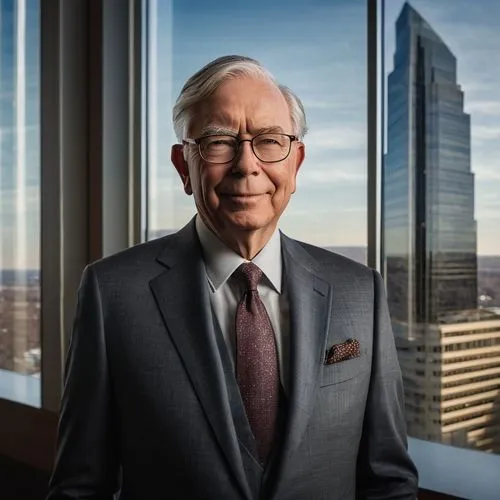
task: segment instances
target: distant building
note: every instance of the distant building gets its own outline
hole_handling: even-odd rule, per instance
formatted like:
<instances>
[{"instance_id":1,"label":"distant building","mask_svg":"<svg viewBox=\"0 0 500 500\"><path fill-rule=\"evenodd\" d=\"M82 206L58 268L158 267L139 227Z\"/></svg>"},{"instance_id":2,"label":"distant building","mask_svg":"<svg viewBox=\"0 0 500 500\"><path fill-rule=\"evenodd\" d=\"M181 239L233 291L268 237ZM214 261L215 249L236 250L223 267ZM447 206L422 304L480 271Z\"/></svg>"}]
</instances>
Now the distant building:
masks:
<instances>
[{"instance_id":1,"label":"distant building","mask_svg":"<svg viewBox=\"0 0 500 500\"><path fill-rule=\"evenodd\" d=\"M439 323L422 326L419 331L414 332L411 340L397 335L396 340L405 387L406 413L408 433L414 437L456 446L472 448L487 452L500 453L500 315L488 310L476 309L443 316Z\"/></svg>"},{"instance_id":2,"label":"distant building","mask_svg":"<svg viewBox=\"0 0 500 500\"><path fill-rule=\"evenodd\" d=\"M408 324L409 334L420 325L435 322L443 313L456 310L475 309L477 305L477 247L476 224L474 217L474 176L471 170L470 143L470 116L463 111L463 93L457 82L455 57L431 26L406 2L396 22L396 50L394 56L394 68L388 78L387 149L384 164L384 205L383 222L386 263L384 272L390 309L394 319Z\"/></svg>"}]
</instances>

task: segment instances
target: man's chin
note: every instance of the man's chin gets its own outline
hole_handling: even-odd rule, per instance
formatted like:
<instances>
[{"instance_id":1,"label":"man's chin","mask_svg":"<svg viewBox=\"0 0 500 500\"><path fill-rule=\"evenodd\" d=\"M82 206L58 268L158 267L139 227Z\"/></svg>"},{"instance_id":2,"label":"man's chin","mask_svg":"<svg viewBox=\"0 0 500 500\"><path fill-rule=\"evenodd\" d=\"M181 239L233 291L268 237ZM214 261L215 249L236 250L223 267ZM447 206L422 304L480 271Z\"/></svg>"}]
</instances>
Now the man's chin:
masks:
<instances>
[{"instance_id":1,"label":"man's chin","mask_svg":"<svg viewBox=\"0 0 500 500\"><path fill-rule=\"evenodd\" d=\"M224 224L226 231L243 231L245 232L262 230L268 227L272 223L272 219L261 215L245 213L238 214L236 213L232 213L223 218Z\"/></svg>"}]
</instances>

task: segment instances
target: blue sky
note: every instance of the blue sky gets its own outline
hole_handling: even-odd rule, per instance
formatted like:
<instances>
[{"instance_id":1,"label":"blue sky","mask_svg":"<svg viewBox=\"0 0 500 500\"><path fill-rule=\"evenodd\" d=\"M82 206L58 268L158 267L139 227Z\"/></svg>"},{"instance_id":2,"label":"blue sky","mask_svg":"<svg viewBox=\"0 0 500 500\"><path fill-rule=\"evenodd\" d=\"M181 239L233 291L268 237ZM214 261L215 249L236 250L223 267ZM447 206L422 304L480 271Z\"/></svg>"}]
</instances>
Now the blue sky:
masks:
<instances>
[{"instance_id":1,"label":"blue sky","mask_svg":"<svg viewBox=\"0 0 500 500\"><path fill-rule=\"evenodd\" d=\"M321 245L366 245L366 0L255 1L250 3L221 0L216 2L169 0L150 0L150 5L157 8L151 23L149 108L150 132L149 151L151 187L149 195L151 229L174 229L185 223L194 213L193 200L184 195L170 161L170 145L175 142L171 122L172 106L184 81L204 64L223 54L236 53L256 57L275 74L278 79L296 91L305 104L310 130L306 137L307 159L299 174L298 189L282 221L282 228L290 235ZM495 0L413 0L412 4L440 35L458 59L458 82L465 92L465 110L471 114L472 132L472 169L476 176L476 216L478 223L478 249L480 254L500 254L500 66L499 62L500 46L500 3ZM32 142L27 169L29 183L23 193L26 206L27 267L39 267L39 143L37 139ZM403 0L386 0L386 71L391 71L394 46L394 22L403 4ZM7 185L5 176L0 203L0 213L11 214L19 203L19 195ZM16 245L9 250L6 246L0 260L4 267L12 267ZM2 42L3 62L12 56L14 48ZM3 226L2 239L12 239L12 228ZM27 102L29 115L38 116L38 108ZM3 150L1 168L5 168L9 151ZM39 40L37 35L27 46L36 47ZM39 80L29 77L27 83L33 85ZM27 31L34 35L38 32L32 27ZM18 212L17 225L24 215ZM8 131L4 122L4 140ZM36 52L27 51L28 59Z\"/></svg>"},{"instance_id":2,"label":"blue sky","mask_svg":"<svg viewBox=\"0 0 500 500\"><path fill-rule=\"evenodd\" d=\"M17 14L15 0L3 0L1 5L0 20L0 196L0 268L38 268L40 264L40 111L39 102L40 80L39 53L40 31L40 13L39 0L28 0L26 4L25 17L26 23L25 30L19 33L16 26ZM24 49L18 51L18 39ZM18 91L18 87L24 87L24 91ZM24 36L24 43L18 36Z\"/></svg>"},{"instance_id":3,"label":"blue sky","mask_svg":"<svg viewBox=\"0 0 500 500\"><path fill-rule=\"evenodd\" d=\"M178 227L187 221L194 212L193 199L185 196L169 162L169 147L174 139L169 111L185 80L206 63L221 55L233 53L251 56L259 60L283 83L291 87L302 99L307 111L310 133L306 136L307 158L299 174L298 188L282 221L282 228L291 235L322 245L366 245L366 33L366 9L364 1L265 2L260 0L252 3L220 1L212 4L208 2L158 2L158 67L154 70L162 83L169 80L173 83L161 88L157 106L158 141L156 173L154 177L159 180L152 191L152 229ZM167 58L173 51L173 60Z\"/></svg>"},{"instance_id":4,"label":"blue sky","mask_svg":"<svg viewBox=\"0 0 500 500\"><path fill-rule=\"evenodd\" d=\"M157 51L153 69L157 81L156 122L155 163L152 177L155 181L150 193L151 210L150 229L179 227L194 214L193 200L184 195L169 160L169 146L175 140L171 125L170 110L184 81L204 64L223 54L236 53L255 57L271 70L279 80L296 91L306 106L310 131L306 138L307 158L299 175L298 188L280 226L291 235L319 245L366 245L366 0L332 0L272 2L259 0L251 3L222 1L208 2L200 1L157 1ZM500 37L497 33L500 19L500 4L493 0L473 2L466 0L415 0L412 4L443 38L457 58L459 83L465 92L466 109L472 116L472 168L476 175L476 217L478 221L478 249L480 254L500 254L500 183L500 90L494 87L500 80L500 67L494 64L500 52ZM386 0L386 73L391 70L394 47L394 24L403 4L403 0Z\"/></svg>"}]
</instances>

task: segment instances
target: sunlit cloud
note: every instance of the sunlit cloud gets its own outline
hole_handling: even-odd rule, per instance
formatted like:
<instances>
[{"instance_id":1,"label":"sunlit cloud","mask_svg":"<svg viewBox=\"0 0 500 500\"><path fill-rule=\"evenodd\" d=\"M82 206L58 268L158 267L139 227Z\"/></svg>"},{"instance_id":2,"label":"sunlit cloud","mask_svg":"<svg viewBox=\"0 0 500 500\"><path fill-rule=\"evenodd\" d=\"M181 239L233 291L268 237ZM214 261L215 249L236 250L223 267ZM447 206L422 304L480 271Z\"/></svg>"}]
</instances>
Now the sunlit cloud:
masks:
<instances>
[{"instance_id":1,"label":"sunlit cloud","mask_svg":"<svg viewBox=\"0 0 500 500\"><path fill-rule=\"evenodd\" d=\"M336 112L340 112L351 109L350 105L341 100L322 100L312 97L308 96L303 99L301 99L307 114L312 110L335 110Z\"/></svg>"},{"instance_id":2,"label":"sunlit cloud","mask_svg":"<svg viewBox=\"0 0 500 500\"><path fill-rule=\"evenodd\" d=\"M343 165L339 166L332 162L331 166L325 165L318 168L303 168L299 174L298 183L300 186L315 185L319 185L323 186L328 185L337 186L345 184L365 184L367 176L366 169L362 169L358 168L354 165Z\"/></svg>"},{"instance_id":3,"label":"sunlit cloud","mask_svg":"<svg viewBox=\"0 0 500 500\"><path fill-rule=\"evenodd\" d=\"M366 150L366 135L364 129L359 127L346 127L339 125L324 129L314 130L309 133L306 138L306 145L308 149L315 150L331 149L338 150L351 150L362 151Z\"/></svg>"},{"instance_id":4,"label":"sunlit cloud","mask_svg":"<svg viewBox=\"0 0 500 500\"><path fill-rule=\"evenodd\" d=\"M304 207L298 208L292 208L287 212L289 216L306 216L310 215L319 216L325 216L332 215L332 211L331 207L318 208ZM345 207L341 207L335 208L335 212L348 213L359 213L366 214L367 209L366 205L357 205L359 206Z\"/></svg>"},{"instance_id":5,"label":"sunlit cloud","mask_svg":"<svg viewBox=\"0 0 500 500\"><path fill-rule=\"evenodd\" d=\"M494 101L481 101L479 100L470 102L470 101L466 104L465 109L468 113L474 114L476 118L480 114L485 115L500 116L500 100Z\"/></svg>"},{"instance_id":6,"label":"sunlit cloud","mask_svg":"<svg viewBox=\"0 0 500 500\"><path fill-rule=\"evenodd\" d=\"M500 181L500 172L497 168L496 170L491 167L487 167L480 165L474 167L474 171L477 180L486 181ZM500 218L500 213L499 216Z\"/></svg>"},{"instance_id":7,"label":"sunlit cloud","mask_svg":"<svg viewBox=\"0 0 500 500\"><path fill-rule=\"evenodd\" d=\"M500 140L500 122L498 127L492 127L481 125L476 125L471 127L471 136L473 140L483 141L496 140Z\"/></svg>"}]
</instances>

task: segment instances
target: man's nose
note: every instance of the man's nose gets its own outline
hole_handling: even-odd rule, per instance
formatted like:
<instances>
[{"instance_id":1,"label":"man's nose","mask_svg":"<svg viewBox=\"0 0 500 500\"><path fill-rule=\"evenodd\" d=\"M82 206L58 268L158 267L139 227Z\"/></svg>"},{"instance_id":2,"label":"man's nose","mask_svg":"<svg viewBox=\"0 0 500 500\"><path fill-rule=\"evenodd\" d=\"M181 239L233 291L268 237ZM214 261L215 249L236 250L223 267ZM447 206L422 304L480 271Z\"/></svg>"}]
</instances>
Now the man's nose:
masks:
<instances>
[{"instance_id":1,"label":"man's nose","mask_svg":"<svg viewBox=\"0 0 500 500\"><path fill-rule=\"evenodd\" d=\"M253 152L250 140L243 140L240 144L239 150L237 155L233 162L232 172L237 173L244 176L247 175L252 175L258 173L260 169L259 161Z\"/></svg>"}]
</instances>

